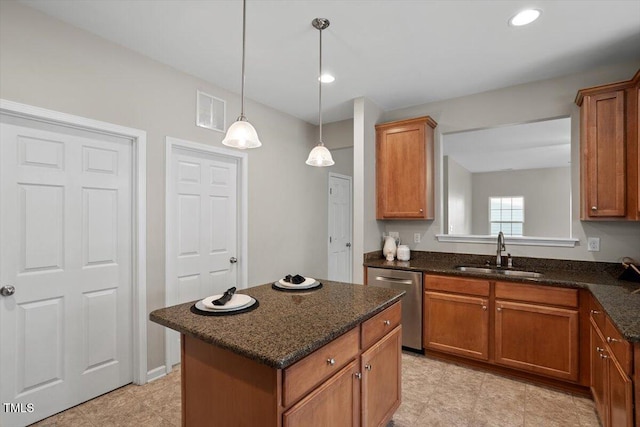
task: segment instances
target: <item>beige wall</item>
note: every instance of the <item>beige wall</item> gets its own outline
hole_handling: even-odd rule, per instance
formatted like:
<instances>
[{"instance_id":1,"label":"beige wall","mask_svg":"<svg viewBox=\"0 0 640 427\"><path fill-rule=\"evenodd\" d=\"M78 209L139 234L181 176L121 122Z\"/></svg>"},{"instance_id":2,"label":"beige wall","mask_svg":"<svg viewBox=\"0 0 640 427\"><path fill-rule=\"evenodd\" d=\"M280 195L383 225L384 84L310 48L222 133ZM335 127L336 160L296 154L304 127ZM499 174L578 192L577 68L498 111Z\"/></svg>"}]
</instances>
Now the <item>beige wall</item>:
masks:
<instances>
[{"instance_id":1,"label":"beige wall","mask_svg":"<svg viewBox=\"0 0 640 427\"><path fill-rule=\"evenodd\" d=\"M170 136L219 147L224 134L195 126L195 105L197 88L226 100L228 125L238 115L240 107L239 96L150 59L14 2L0 1L0 98L147 131L147 279L147 307L149 311L164 306L164 228L165 137ZM317 128L302 121L248 100L245 113L258 131L264 147L248 152L249 184L249 267L248 282L250 286L270 281L289 273L300 273L325 278L327 266L325 239L327 232L327 186L329 169L312 168L304 164L309 151L316 142ZM148 323L148 370L164 365L164 328L152 323Z\"/></svg>"},{"instance_id":2,"label":"beige wall","mask_svg":"<svg viewBox=\"0 0 640 427\"><path fill-rule=\"evenodd\" d=\"M640 257L640 223L610 222L580 222L579 217L579 109L574 102L577 91L582 88L630 79L640 67L640 60L604 67L587 72L500 89L488 92L386 112L383 117L384 122L427 115L435 119L438 124L436 131L436 159L440 159L442 134L459 131L526 122L554 117L570 116L572 121L571 179L572 183L572 220L573 237L579 239L579 245L574 248L560 248L515 246L508 248L513 255L547 258L606 261L619 262L623 256ZM403 242L413 242L413 233L421 233L422 241L418 244L409 243L412 249L432 251L489 254L495 251L495 244L475 244L441 243L436 240L436 234L442 233L442 206L437 206L436 220L426 222L386 221L384 225L387 230L399 231ZM436 201L442 200L441 159L436 164ZM600 237L601 252L587 252L586 237Z\"/></svg>"},{"instance_id":3,"label":"beige wall","mask_svg":"<svg viewBox=\"0 0 640 427\"><path fill-rule=\"evenodd\" d=\"M475 173L471 175L473 180L472 203L473 210L472 223L472 234L479 235L485 235L490 234L489 225L489 197L524 196L524 235L535 237L570 237L571 227L570 198L571 198L570 183L571 171L569 167L557 168L533 169Z\"/></svg>"}]
</instances>

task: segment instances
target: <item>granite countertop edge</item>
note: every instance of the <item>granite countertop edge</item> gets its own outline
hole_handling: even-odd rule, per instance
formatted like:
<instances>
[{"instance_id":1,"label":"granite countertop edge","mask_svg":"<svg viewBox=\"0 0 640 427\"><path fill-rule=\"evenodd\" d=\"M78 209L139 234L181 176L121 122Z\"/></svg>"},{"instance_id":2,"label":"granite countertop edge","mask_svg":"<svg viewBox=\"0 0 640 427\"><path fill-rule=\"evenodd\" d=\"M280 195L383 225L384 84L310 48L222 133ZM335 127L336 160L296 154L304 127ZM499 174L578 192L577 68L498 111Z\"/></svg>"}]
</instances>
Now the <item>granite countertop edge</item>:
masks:
<instances>
[{"instance_id":1,"label":"granite countertop edge","mask_svg":"<svg viewBox=\"0 0 640 427\"><path fill-rule=\"evenodd\" d=\"M537 278L528 278L498 274L478 273L458 270L454 267L465 263L457 261L453 262L444 262L440 260L433 262L422 259L406 261L388 261L383 258L366 259L363 266L368 267L415 271L427 273L501 281L589 290L594 297L599 303L626 340L633 343L640 343L640 294L632 295L632 291L638 288L640 284L621 280L607 271L581 271L569 262L567 270L539 267L521 269L539 272L544 276ZM584 262L576 262L580 267Z\"/></svg>"},{"instance_id":2,"label":"granite countertop edge","mask_svg":"<svg viewBox=\"0 0 640 427\"><path fill-rule=\"evenodd\" d=\"M189 336L256 361L273 368L280 369L285 369L325 345L399 301L407 293L399 290L397 295L386 300L375 307L343 324L336 328L331 329L328 333L310 343L280 357L269 357L257 349L235 345L217 337L211 333L199 333L179 322L169 320L156 314L164 308L150 312L149 319L154 322ZM188 310L198 300L178 305L168 308L178 310ZM246 293L252 289L248 288L237 292Z\"/></svg>"}]
</instances>

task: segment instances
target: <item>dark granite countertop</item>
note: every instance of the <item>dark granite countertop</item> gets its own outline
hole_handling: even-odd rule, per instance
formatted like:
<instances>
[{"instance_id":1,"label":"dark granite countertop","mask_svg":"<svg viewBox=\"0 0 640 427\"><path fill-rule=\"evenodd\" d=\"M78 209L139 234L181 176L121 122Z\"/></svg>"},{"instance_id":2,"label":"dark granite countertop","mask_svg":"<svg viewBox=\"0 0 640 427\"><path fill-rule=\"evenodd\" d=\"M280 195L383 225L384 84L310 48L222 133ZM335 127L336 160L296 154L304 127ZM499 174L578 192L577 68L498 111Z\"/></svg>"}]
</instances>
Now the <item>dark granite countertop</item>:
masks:
<instances>
[{"instance_id":1,"label":"dark granite countertop","mask_svg":"<svg viewBox=\"0 0 640 427\"><path fill-rule=\"evenodd\" d=\"M640 342L640 293L630 294L640 287L640 283L625 281L617 279L623 269L621 264L596 262L527 258L514 258L514 269L539 272L544 275L539 278L525 278L495 274L463 272L454 268L461 265L482 266L488 260L495 264L495 258L487 255L477 255L412 251L410 261L386 261L379 252L371 253L365 256L364 266L418 271L436 274L481 278L495 280L574 288L584 288L589 290L602 306L623 336L630 342Z\"/></svg>"},{"instance_id":2,"label":"dark granite countertop","mask_svg":"<svg viewBox=\"0 0 640 427\"><path fill-rule=\"evenodd\" d=\"M203 316L190 312L191 302L157 310L150 313L150 320L180 332L276 368L285 368L341 335L400 299L404 295L404 291L321 280L324 286L318 290L306 292L282 292L271 289L271 283L237 291L253 297L259 301L259 307L253 311L229 316Z\"/></svg>"}]
</instances>

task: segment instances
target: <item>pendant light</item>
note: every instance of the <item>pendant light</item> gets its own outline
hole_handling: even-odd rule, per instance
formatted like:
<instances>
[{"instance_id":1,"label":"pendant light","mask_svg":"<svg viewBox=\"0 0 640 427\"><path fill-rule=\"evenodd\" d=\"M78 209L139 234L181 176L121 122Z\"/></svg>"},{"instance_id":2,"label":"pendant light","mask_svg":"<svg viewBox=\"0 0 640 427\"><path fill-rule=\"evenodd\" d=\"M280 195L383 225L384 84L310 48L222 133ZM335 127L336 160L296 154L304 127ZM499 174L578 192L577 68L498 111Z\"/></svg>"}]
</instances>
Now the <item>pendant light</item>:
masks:
<instances>
[{"instance_id":1,"label":"pendant light","mask_svg":"<svg viewBox=\"0 0 640 427\"><path fill-rule=\"evenodd\" d=\"M329 20L325 18L317 18L312 21L313 27L319 30L320 37L319 38L319 77L318 81L319 85L319 142L317 146L312 149L306 161L307 165L318 167L325 167L334 165L335 163L332 158L330 151L325 147L322 141L322 83L320 79L322 75L322 30L326 29L330 24Z\"/></svg>"},{"instance_id":2,"label":"pendant light","mask_svg":"<svg viewBox=\"0 0 640 427\"><path fill-rule=\"evenodd\" d=\"M262 146L255 129L247 120L244 114L244 95L245 73L245 51L246 29L246 0L243 0L243 24L242 47L242 71L241 94L241 111L240 115L237 119L228 129L222 144L231 147L241 149L256 148Z\"/></svg>"}]
</instances>

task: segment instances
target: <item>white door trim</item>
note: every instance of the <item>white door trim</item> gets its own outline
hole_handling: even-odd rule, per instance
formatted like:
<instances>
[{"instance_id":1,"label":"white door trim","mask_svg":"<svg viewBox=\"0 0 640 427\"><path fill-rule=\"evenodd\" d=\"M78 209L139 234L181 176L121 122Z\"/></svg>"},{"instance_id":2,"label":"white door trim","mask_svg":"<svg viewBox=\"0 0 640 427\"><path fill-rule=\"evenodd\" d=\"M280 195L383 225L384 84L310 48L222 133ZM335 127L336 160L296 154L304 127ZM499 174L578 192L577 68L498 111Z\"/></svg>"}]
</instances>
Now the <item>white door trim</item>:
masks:
<instances>
[{"instance_id":1,"label":"white door trim","mask_svg":"<svg viewBox=\"0 0 640 427\"><path fill-rule=\"evenodd\" d=\"M331 178L333 177L341 179L344 179L349 181L351 195L350 208L351 213L350 218L350 230L351 234L350 239L352 244L351 249L350 276L348 282L353 282L353 203L353 177L351 176L341 174L332 172L329 172L328 177L327 183L329 192L331 184ZM328 201L327 205L328 221L327 226L328 233L326 241L327 243L327 260L331 256L331 252L329 240L330 228L329 220L331 215L331 205Z\"/></svg>"},{"instance_id":2,"label":"white door trim","mask_svg":"<svg viewBox=\"0 0 640 427\"><path fill-rule=\"evenodd\" d=\"M171 184L173 180L171 162L174 148L178 148L196 153L213 154L228 158L236 162L238 167L237 171L238 187L238 228L239 239L237 243L240 255L238 263L238 287L242 289L248 287L248 157L247 153L225 148L212 147L204 144L167 136L166 140L165 163L165 306L170 306L176 304L175 289L170 288L170 278L175 276L175 264L169 253L169 242L171 242L173 218L170 206L171 199L170 194ZM165 329L165 368L167 374L171 371L169 330Z\"/></svg>"},{"instance_id":3,"label":"white door trim","mask_svg":"<svg viewBox=\"0 0 640 427\"><path fill-rule=\"evenodd\" d=\"M124 137L132 141L132 149L134 170L132 174L134 185L132 189L133 201L133 229L132 268L133 272L132 317L133 333L132 337L133 359L133 382L140 385L147 383L147 321L146 298L146 132L136 129L46 109L3 99L0 99L0 113L94 132Z\"/></svg>"}]
</instances>

